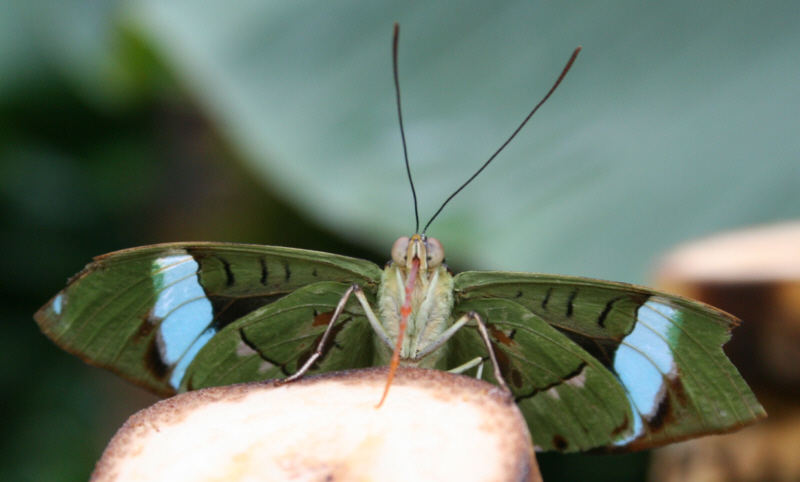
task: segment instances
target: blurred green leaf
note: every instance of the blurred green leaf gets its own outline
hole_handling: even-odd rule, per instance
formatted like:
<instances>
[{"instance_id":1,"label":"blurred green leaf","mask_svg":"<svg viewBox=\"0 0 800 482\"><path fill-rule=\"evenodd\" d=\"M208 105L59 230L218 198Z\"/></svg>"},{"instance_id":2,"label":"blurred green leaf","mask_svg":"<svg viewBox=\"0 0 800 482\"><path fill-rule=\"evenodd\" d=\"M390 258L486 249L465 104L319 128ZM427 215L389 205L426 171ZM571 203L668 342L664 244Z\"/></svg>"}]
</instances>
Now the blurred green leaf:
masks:
<instances>
[{"instance_id":1,"label":"blurred green leaf","mask_svg":"<svg viewBox=\"0 0 800 482\"><path fill-rule=\"evenodd\" d=\"M800 13L794 2L746 3L680 1L664 3L625 2L621 4L510 2L254 2L207 2L143 0L129 11L130 21L175 71L261 180L322 224L384 251L394 238L413 229L410 195L403 168L391 80L390 43L392 21L401 22L400 71L410 155L421 201L423 223L445 197L488 157L550 86L575 45L585 49L562 87L490 169L448 207L429 232L446 243L450 261L485 268L556 272L640 281L651 258L677 242L716 230L797 215L800 139L797 135L800 65L795 61Z\"/></svg>"},{"instance_id":2,"label":"blurred green leaf","mask_svg":"<svg viewBox=\"0 0 800 482\"><path fill-rule=\"evenodd\" d=\"M0 100L29 91L33 87L53 86L61 79L66 80L83 99L101 109L112 110L125 108L164 80L159 77L158 67L148 53L138 41L127 37L117 23L121 6L125 3L118 0L103 0L95 2L86 2L79 0L31 0L5 2L0 9Z\"/></svg>"}]
</instances>

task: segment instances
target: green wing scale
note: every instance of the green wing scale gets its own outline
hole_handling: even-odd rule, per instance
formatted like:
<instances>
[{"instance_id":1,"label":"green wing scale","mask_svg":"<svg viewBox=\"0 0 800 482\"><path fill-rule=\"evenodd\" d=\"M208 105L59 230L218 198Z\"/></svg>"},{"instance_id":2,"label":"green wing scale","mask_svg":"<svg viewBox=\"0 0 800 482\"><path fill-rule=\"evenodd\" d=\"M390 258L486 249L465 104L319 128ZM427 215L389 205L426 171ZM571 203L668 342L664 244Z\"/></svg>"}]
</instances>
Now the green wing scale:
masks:
<instances>
[{"instance_id":1,"label":"green wing scale","mask_svg":"<svg viewBox=\"0 0 800 482\"><path fill-rule=\"evenodd\" d=\"M694 301L627 284L561 276L498 272L465 272L455 276L455 316L474 310L486 320L502 372L530 426L534 441L541 450L574 451L601 448L616 450L642 449L703 434L728 431L766 416L764 411L721 348L739 321L727 313ZM450 360L454 365L480 353L480 342L473 330L462 330L451 342Z\"/></svg>"},{"instance_id":2,"label":"green wing scale","mask_svg":"<svg viewBox=\"0 0 800 482\"><path fill-rule=\"evenodd\" d=\"M134 382L162 395L216 383L230 383L263 378L290 369L325 328L324 319L349 285L357 282L369 297L374 297L382 271L371 262L325 253L289 248L223 243L169 243L120 251L98 257L70 280L67 286L36 313L35 318L43 331L61 347L92 364L107 368ZM360 311L348 311L338 325L344 325L339 336L357 341L371 334ZM329 369L349 368L348 363L361 364L359 357L333 355L321 364ZM233 342L233 356L242 355L231 365L223 364L224 358L216 356L220 345ZM260 349L263 339L250 332L256 325L269 339L268 348ZM227 374L223 377L201 371L198 367ZM261 356L254 373L252 354ZM241 335L253 337L241 344Z\"/></svg>"}]
</instances>

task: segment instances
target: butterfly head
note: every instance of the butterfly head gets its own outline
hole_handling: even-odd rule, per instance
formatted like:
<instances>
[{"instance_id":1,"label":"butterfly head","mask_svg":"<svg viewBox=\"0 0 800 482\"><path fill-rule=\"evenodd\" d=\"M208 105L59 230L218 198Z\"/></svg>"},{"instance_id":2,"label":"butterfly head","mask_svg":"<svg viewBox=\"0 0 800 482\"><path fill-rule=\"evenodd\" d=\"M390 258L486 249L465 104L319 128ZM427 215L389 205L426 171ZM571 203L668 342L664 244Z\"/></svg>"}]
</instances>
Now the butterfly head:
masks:
<instances>
[{"instance_id":1,"label":"butterfly head","mask_svg":"<svg viewBox=\"0 0 800 482\"><path fill-rule=\"evenodd\" d=\"M425 273L442 265L444 261L444 250L442 245L437 239L418 234L415 234L410 237L404 236L396 240L393 245L391 253L393 262L406 270L410 270L414 259L418 259L420 272Z\"/></svg>"}]
</instances>

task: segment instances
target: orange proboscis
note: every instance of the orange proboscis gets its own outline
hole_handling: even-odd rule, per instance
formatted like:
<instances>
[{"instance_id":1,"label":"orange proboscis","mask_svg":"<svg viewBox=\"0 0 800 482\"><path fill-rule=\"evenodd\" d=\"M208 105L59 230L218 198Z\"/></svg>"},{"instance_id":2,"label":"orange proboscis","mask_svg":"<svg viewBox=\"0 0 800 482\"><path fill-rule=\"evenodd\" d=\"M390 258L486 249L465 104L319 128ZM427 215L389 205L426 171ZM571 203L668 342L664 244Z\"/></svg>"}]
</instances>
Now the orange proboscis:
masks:
<instances>
[{"instance_id":1,"label":"orange proboscis","mask_svg":"<svg viewBox=\"0 0 800 482\"><path fill-rule=\"evenodd\" d=\"M412 311L411 300L419 269L420 261L416 256L412 261L412 265L407 278L405 289L405 297L404 302L400 310L401 318L397 338L390 365L387 381L380 402L376 405L376 409L380 408L385 400L399 364L399 360L404 336L407 326L408 318Z\"/></svg>"}]
</instances>

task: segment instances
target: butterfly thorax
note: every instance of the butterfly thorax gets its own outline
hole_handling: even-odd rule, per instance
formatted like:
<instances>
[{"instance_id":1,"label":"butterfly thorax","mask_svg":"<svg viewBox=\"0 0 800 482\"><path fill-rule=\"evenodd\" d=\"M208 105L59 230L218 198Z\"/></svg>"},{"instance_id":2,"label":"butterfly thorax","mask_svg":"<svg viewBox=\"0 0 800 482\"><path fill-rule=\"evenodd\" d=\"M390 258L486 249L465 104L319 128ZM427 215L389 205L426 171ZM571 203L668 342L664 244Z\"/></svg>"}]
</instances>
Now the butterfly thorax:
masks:
<instances>
[{"instance_id":1,"label":"butterfly thorax","mask_svg":"<svg viewBox=\"0 0 800 482\"><path fill-rule=\"evenodd\" d=\"M434 251L441 246L428 248L428 239L415 236L411 238L401 238L402 249L393 250L393 261L389 262L383 272L378 293L378 317L387 335L394 344L397 340L402 316L402 308L407 296L406 289L408 282L411 262L401 262L418 255L423 260L412 288L408 294L411 308L400 352L401 364L433 368L443 355L445 350L437 349L421 358L420 353L440 336L452 322L451 315L453 304L453 277ZM388 362L393 350L380 340L376 340L378 359L382 364Z\"/></svg>"}]
</instances>

